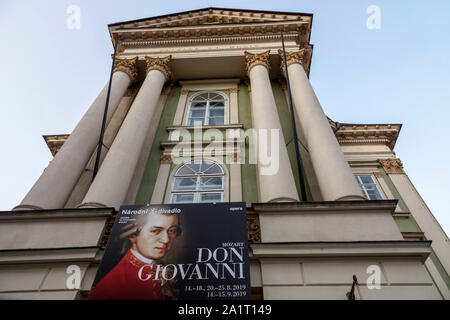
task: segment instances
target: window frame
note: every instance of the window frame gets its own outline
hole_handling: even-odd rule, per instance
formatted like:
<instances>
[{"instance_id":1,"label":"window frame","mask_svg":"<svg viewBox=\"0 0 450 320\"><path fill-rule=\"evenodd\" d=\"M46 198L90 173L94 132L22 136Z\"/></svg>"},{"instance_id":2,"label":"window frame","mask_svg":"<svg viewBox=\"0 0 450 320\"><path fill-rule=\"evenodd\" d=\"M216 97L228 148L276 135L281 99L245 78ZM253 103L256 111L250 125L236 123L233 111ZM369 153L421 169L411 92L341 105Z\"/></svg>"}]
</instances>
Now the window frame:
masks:
<instances>
[{"instance_id":1,"label":"window frame","mask_svg":"<svg viewBox=\"0 0 450 320\"><path fill-rule=\"evenodd\" d=\"M382 189L378 184L373 174L367 173L354 173L354 176L361 191L364 197L368 200L373 201L380 200L384 200L385 198L383 194ZM367 185L373 185L378 193L380 199L370 199L369 193L368 192L365 187ZM372 181L373 182L369 184L367 183L363 183L362 179L359 177L363 176L370 177Z\"/></svg>"},{"instance_id":2,"label":"window frame","mask_svg":"<svg viewBox=\"0 0 450 320\"><path fill-rule=\"evenodd\" d=\"M204 90L194 94L188 99L188 103L184 123L187 126L197 126L194 124L189 124L191 117L192 108L192 104L198 101L194 101L197 97L203 94L210 93L216 94L221 96L223 100L223 107L223 124L217 124L219 125L224 125L228 124L228 96L224 93L220 91L214 90ZM202 126L216 126L216 124L210 125L210 108L211 110L210 102L212 101L206 100L205 112L203 118ZM215 118L222 118L222 117L212 117ZM213 100L213 102L219 102L217 101Z\"/></svg>"},{"instance_id":3,"label":"window frame","mask_svg":"<svg viewBox=\"0 0 450 320\"><path fill-rule=\"evenodd\" d=\"M195 159L187 161L183 163L175 168L171 177L170 189L168 193L168 197L167 199L170 204L178 204L181 202L174 202L175 196L179 194L186 194L193 195L193 202L188 203L213 203L211 202L201 202L201 194L220 194L220 200L214 202L222 202L226 201L227 179L227 171L222 164L215 160L207 158L201 159ZM207 161L218 166L222 173L192 174L193 175L185 174L177 174L185 165ZM221 188L205 189L201 189L201 179L207 177L221 178ZM176 191L175 186L177 179L182 179L184 178L195 179L195 189L189 190L182 190Z\"/></svg>"}]
</instances>

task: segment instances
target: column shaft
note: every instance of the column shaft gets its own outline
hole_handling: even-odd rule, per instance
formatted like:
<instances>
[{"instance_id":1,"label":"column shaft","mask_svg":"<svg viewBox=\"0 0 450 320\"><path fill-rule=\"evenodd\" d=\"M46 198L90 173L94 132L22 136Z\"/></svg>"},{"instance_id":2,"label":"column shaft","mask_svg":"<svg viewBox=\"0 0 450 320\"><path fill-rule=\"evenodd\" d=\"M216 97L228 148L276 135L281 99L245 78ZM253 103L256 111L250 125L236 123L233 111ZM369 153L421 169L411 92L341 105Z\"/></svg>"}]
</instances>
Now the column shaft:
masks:
<instances>
[{"instance_id":1,"label":"column shaft","mask_svg":"<svg viewBox=\"0 0 450 320\"><path fill-rule=\"evenodd\" d=\"M108 153L103 162L97 175L87 193L83 201L82 207L103 206L114 207L117 209L122 205L127 193L128 188L134 173L141 149L164 84L166 80L166 73L157 67L149 70L145 80L140 89Z\"/></svg>"},{"instance_id":2,"label":"column shaft","mask_svg":"<svg viewBox=\"0 0 450 320\"><path fill-rule=\"evenodd\" d=\"M316 96L302 65L299 63L292 63L288 67L290 82L290 86L297 115L305 137L314 170L316 174L322 195L325 201L347 200L366 199L363 196L333 132L330 126L327 118Z\"/></svg>"},{"instance_id":3,"label":"column shaft","mask_svg":"<svg viewBox=\"0 0 450 320\"><path fill-rule=\"evenodd\" d=\"M266 56L264 59L266 63L261 63L257 62L253 59L247 59L248 67L247 67L251 84L252 92L251 96L252 108L253 126L258 132L258 141L262 138L260 129L266 129L270 138L270 129L278 131L278 150L271 150L273 144L268 137L267 152L261 148L261 144L258 142L258 165L260 202L299 201L298 193L296 187L287 151L286 145L282 131L268 72L268 58L269 52L261 54ZM277 160L279 164L277 171L270 174L264 174L263 171L267 171L261 161L268 155L272 156L272 161ZM246 58L253 54L246 53ZM278 152L278 159L273 158Z\"/></svg>"},{"instance_id":4,"label":"column shaft","mask_svg":"<svg viewBox=\"0 0 450 320\"><path fill-rule=\"evenodd\" d=\"M55 209L63 207L93 152L98 142L105 105L108 88L107 84L82 118L69 137L20 204L13 210L40 209ZM107 118L107 123L110 120L120 101L131 82L130 76L122 70L114 72L113 76Z\"/></svg>"}]
</instances>

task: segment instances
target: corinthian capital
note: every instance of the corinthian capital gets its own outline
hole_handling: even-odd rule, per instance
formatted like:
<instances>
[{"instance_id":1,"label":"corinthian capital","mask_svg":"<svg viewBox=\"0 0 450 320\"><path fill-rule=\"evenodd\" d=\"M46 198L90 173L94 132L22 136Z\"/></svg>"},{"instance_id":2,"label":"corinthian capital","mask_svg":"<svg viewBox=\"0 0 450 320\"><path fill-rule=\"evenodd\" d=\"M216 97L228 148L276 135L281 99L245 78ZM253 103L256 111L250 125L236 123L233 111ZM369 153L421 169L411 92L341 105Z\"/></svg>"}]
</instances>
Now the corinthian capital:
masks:
<instances>
[{"instance_id":1,"label":"corinthian capital","mask_svg":"<svg viewBox=\"0 0 450 320\"><path fill-rule=\"evenodd\" d=\"M138 73L137 70L137 65L138 57L134 57L136 58L128 59L120 59L116 58L114 66L114 72L119 71L125 72L125 73L129 75L130 78L132 83L136 81Z\"/></svg>"},{"instance_id":2,"label":"corinthian capital","mask_svg":"<svg viewBox=\"0 0 450 320\"><path fill-rule=\"evenodd\" d=\"M253 66L257 65L262 65L266 67L269 72L270 68L269 57L270 50L260 53L251 53L247 51L244 52L245 56L246 64L246 71L248 75L250 71Z\"/></svg>"},{"instance_id":3,"label":"corinthian capital","mask_svg":"<svg viewBox=\"0 0 450 320\"><path fill-rule=\"evenodd\" d=\"M307 65L308 55L309 51L305 48L302 49L298 51L288 52L286 50L286 54L287 66L288 66L294 63L298 63L302 65L305 69L306 71ZM285 68L283 51L279 49L278 51L280 58L281 64L280 66L282 74L285 75Z\"/></svg>"},{"instance_id":4,"label":"corinthian capital","mask_svg":"<svg viewBox=\"0 0 450 320\"><path fill-rule=\"evenodd\" d=\"M381 165L387 174L404 174L403 167L403 165L400 159L396 158L390 158L386 159L380 159L378 160Z\"/></svg>"},{"instance_id":5,"label":"corinthian capital","mask_svg":"<svg viewBox=\"0 0 450 320\"><path fill-rule=\"evenodd\" d=\"M169 56L161 58L154 58L146 56L145 58L147 67L146 66L146 71L147 73L152 70L155 69L159 70L165 74L166 78L166 80L168 80L172 78L171 65L171 55L169 55Z\"/></svg>"}]
</instances>

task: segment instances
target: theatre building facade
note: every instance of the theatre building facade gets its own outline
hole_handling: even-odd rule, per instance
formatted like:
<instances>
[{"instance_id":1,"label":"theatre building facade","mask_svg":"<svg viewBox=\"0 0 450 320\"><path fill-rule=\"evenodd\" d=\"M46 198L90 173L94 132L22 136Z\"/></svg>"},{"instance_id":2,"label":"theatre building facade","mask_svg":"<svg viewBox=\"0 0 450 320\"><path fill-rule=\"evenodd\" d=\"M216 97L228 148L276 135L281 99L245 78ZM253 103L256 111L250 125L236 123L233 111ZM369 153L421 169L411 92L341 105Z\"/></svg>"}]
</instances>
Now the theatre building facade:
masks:
<instances>
[{"instance_id":1,"label":"theatre building facade","mask_svg":"<svg viewBox=\"0 0 450 320\"><path fill-rule=\"evenodd\" d=\"M366 124L338 123L327 117L309 81L313 46L310 42L313 14L207 8L108 25L113 44L117 47L98 172L93 176L108 87L108 82L70 135L43 136L54 157L19 205L0 214L0 299L85 299L89 293L119 207L126 204L163 204L225 202L246 202L247 220L252 299L346 299L356 275L362 299L450 299L450 247L448 238L410 181L393 149L401 129L401 124ZM74 288L67 284L73 269L79 268L80 286ZM281 31L284 38L287 59L283 58ZM296 142L299 148L301 167L297 165Z\"/></svg>"}]
</instances>

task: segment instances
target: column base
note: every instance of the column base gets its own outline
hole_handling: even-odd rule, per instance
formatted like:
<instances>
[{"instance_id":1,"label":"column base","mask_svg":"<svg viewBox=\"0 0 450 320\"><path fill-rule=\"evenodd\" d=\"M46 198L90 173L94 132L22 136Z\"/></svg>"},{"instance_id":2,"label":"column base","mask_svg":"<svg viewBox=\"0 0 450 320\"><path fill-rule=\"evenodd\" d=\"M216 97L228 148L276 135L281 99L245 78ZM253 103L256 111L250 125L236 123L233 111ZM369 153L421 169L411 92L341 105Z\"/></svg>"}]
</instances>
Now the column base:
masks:
<instances>
[{"instance_id":1,"label":"column base","mask_svg":"<svg viewBox=\"0 0 450 320\"><path fill-rule=\"evenodd\" d=\"M298 203L300 201L297 199L286 197L280 197L278 198L272 199L266 202L272 203L275 202L294 202Z\"/></svg>"},{"instance_id":2,"label":"column base","mask_svg":"<svg viewBox=\"0 0 450 320\"><path fill-rule=\"evenodd\" d=\"M108 207L108 206L101 203L95 202L86 202L81 204L80 204L76 207L79 208L104 208Z\"/></svg>"},{"instance_id":3,"label":"column base","mask_svg":"<svg viewBox=\"0 0 450 320\"><path fill-rule=\"evenodd\" d=\"M11 210L14 211L25 211L40 210L44 210L46 209L37 206L31 205L21 204L16 206Z\"/></svg>"},{"instance_id":4,"label":"column base","mask_svg":"<svg viewBox=\"0 0 450 320\"><path fill-rule=\"evenodd\" d=\"M350 201L348 200L358 201L362 200L367 201L368 199L360 195L350 195L342 197L341 197L337 199L333 200L336 201Z\"/></svg>"}]
</instances>

